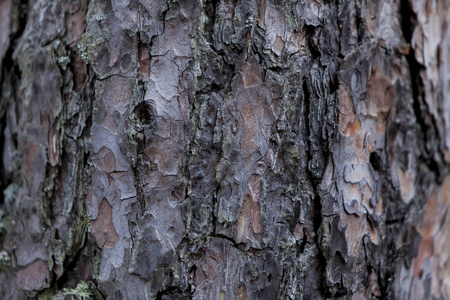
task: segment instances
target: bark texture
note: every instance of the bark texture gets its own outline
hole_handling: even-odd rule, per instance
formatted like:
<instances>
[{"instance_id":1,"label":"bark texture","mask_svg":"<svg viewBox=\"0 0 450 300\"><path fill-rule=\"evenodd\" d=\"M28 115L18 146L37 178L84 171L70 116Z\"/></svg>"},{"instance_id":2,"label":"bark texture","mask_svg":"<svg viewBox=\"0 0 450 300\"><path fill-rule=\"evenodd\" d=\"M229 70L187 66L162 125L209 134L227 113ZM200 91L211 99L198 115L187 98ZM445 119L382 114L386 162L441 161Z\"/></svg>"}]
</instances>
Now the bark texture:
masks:
<instances>
[{"instance_id":1,"label":"bark texture","mask_svg":"<svg viewBox=\"0 0 450 300\"><path fill-rule=\"evenodd\" d=\"M131 0L93 1L0 0L1 161L0 234L0 299L197 299L450 299L450 3L445 0L394 0L372 1L346 0Z\"/></svg>"}]
</instances>

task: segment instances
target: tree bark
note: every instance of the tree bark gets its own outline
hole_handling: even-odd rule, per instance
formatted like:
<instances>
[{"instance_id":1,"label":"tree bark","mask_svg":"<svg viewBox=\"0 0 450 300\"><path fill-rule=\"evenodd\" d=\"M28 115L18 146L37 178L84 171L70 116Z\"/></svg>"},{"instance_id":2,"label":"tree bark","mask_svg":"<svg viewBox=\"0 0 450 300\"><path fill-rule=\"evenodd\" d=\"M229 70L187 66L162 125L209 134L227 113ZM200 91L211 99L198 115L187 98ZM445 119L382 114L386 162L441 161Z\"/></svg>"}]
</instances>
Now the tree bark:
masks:
<instances>
[{"instance_id":1,"label":"tree bark","mask_svg":"<svg viewBox=\"0 0 450 300\"><path fill-rule=\"evenodd\" d=\"M318 0L197 0L30 1L0 0L0 137L1 157L0 236L0 299L244 299L450 299L450 175L450 3L445 0L334 1Z\"/></svg>"}]
</instances>

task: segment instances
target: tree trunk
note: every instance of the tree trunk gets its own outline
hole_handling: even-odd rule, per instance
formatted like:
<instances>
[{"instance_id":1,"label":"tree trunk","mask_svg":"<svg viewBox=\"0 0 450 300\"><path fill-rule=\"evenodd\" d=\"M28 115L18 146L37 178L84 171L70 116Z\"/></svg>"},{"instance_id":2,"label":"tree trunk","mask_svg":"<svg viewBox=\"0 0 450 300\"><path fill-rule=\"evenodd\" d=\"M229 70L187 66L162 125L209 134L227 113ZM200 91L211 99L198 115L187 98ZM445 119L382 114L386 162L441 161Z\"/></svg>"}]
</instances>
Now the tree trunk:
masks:
<instances>
[{"instance_id":1,"label":"tree trunk","mask_svg":"<svg viewBox=\"0 0 450 300\"><path fill-rule=\"evenodd\" d=\"M1 162L0 233L0 298L5 299L191 299L450 299L450 104L450 2L443 0L328 1L324 0L176 0L50 1L0 0L0 131Z\"/></svg>"}]
</instances>

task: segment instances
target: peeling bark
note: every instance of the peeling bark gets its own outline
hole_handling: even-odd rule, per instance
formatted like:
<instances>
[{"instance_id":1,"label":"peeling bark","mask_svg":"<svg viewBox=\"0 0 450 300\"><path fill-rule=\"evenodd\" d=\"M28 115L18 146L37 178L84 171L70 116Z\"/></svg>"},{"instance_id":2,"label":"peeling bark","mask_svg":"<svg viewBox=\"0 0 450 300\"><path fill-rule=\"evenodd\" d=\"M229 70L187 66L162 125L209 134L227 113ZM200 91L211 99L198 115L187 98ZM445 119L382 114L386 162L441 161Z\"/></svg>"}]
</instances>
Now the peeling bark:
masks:
<instances>
[{"instance_id":1,"label":"peeling bark","mask_svg":"<svg viewBox=\"0 0 450 300\"><path fill-rule=\"evenodd\" d=\"M0 212L0 298L9 299L188 299L450 299L449 271L450 145L450 5L446 0L344 1L205 0L199 1L29 1L4 0L0 2L0 146L2 150Z\"/></svg>"}]
</instances>

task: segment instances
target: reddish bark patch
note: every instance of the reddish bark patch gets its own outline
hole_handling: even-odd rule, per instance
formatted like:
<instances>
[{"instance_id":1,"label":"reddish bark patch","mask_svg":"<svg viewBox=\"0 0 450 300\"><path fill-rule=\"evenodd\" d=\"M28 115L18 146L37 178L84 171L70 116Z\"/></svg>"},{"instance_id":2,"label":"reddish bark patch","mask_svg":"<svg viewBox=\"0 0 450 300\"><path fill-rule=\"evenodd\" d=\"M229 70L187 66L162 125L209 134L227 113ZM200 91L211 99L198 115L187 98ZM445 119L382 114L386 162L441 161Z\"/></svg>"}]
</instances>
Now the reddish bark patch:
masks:
<instances>
[{"instance_id":1,"label":"reddish bark patch","mask_svg":"<svg viewBox=\"0 0 450 300\"><path fill-rule=\"evenodd\" d=\"M241 287L240 285L237 291L237 300L247 300L247 296L246 289L245 285L241 285Z\"/></svg>"},{"instance_id":2,"label":"reddish bark patch","mask_svg":"<svg viewBox=\"0 0 450 300\"><path fill-rule=\"evenodd\" d=\"M412 264L413 275L418 282L425 280L424 274L433 274L431 286L431 294L435 299L440 294L448 295L450 291L449 286L445 278L449 278L450 274L450 268L448 267L450 255L447 253L450 246L450 220L448 216L450 209L450 177L447 177L441 185L434 188L424 208L422 221L417 225L417 230L422 238L416 258L413 259ZM423 285L418 287L423 290ZM444 296L445 299L449 298Z\"/></svg>"},{"instance_id":3,"label":"reddish bark patch","mask_svg":"<svg viewBox=\"0 0 450 300\"><path fill-rule=\"evenodd\" d=\"M277 36L275 40L275 41L272 46L272 50L275 54L279 56L284 48L284 43L281 37Z\"/></svg>"},{"instance_id":4,"label":"reddish bark patch","mask_svg":"<svg viewBox=\"0 0 450 300\"><path fill-rule=\"evenodd\" d=\"M242 106L241 113L243 117L244 121L244 130L243 135L241 139L241 143L242 155L245 158L249 157L253 153L257 151L259 132L260 131L258 122L257 115L250 102L246 99Z\"/></svg>"},{"instance_id":5,"label":"reddish bark patch","mask_svg":"<svg viewBox=\"0 0 450 300\"><path fill-rule=\"evenodd\" d=\"M28 291L37 291L41 290L46 287L49 280L49 276L48 263L40 259L38 259L24 267L19 269L16 274L17 276L17 285L21 288Z\"/></svg>"},{"instance_id":6,"label":"reddish bark patch","mask_svg":"<svg viewBox=\"0 0 450 300\"><path fill-rule=\"evenodd\" d=\"M91 231L97 243L100 247L113 248L119 237L114 227L112 217L112 207L106 199L103 199L100 204L98 211L98 215L96 220L92 222Z\"/></svg>"},{"instance_id":7,"label":"reddish bark patch","mask_svg":"<svg viewBox=\"0 0 450 300\"><path fill-rule=\"evenodd\" d=\"M93 161L95 165L98 169L107 172L105 173L110 173L116 170L116 161L114 155L114 154L110 149L106 147L102 147L100 151L93 157Z\"/></svg>"},{"instance_id":8,"label":"reddish bark patch","mask_svg":"<svg viewBox=\"0 0 450 300\"><path fill-rule=\"evenodd\" d=\"M422 272L424 263L426 258L429 258L433 256L433 239L431 238L426 238L422 240L420 244L419 249L417 256L413 261L413 266L414 276L420 277Z\"/></svg>"},{"instance_id":9,"label":"reddish bark patch","mask_svg":"<svg viewBox=\"0 0 450 300\"><path fill-rule=\"evenodd\" d=\"M256 61L253 60L255 59L249 59L249 60L245 65L242 72L242 78L244 85L246 89L253 86L257 86L262 84L261 76L261 72L259 66Z\"/></svg>"},{"instance_id":10,"label":"reddish bark patch","mask_svg":"<svg viewBox=\"0 0 450 300\"><path fill-rule=\"evenodd\" d=\"M348 90L342 84L339 89L339 110L340 114L339 121L339 129L343 135L348 136L355 137L353 136L361 131L361 123L358 116L356 114L352 98Z\"/></svg>"},{"instance_id":11,"label":"reddish bark patch","mask_svg":"<svg viewBox=\"0 0 450 300\"><path fill-rule=\"evenodd\" d=\"M74 85L74 89L76 92L80 92L84 87L86 83L87 79L87 65L84 63L79 54L75 54L77 55L71 55L70 59L71 61L70 65L71 67L71 71L73 74Z\"/></svg>"},{"instance_id":12,"label":"reddish bark patch","mask_svg":"<svg viewBox=\"0 0 450 300\"><path fill-rule=\"evenodd\" d=\"M68 44L73 45L79 41L86 27L86 23L84 17L84 11L83 7L84 5L82 1L79 3L75 3L71 5L69 9L65 19L66 33L66 40Z\"/></svg>"},{"instance_id":13,"label":"reddish bark patch","mask_svg":"<svg viewBox=\"0 0 450 300\"><path fill-rule=\"evenodd\" d=\"M247 193L244 197L240 213L238 218L237 239L238 242L246 242L252 238L250 235L251 234L249 229L250 225L250 214L251 200L248 194Z\"/></svg>"},{"instance_id":14,"label":"reddish bark patch","mask_svg":"<svg viewBox=\"0 0 450 300\"><path fill-rule=\"evenodd\" d=\"M259 175L252 175L249 180L247 190L245 194L238 219L237 234L237 241L240 242L247 243L251 246L257 248L259 244L255 236L261 232L260 212L260 208L259 199L262 189L262 184L261 179Z\"/></svg>"},{"instance_id":15,"label":"reddish bark patch","mask_svg":"<svg viewBox=\"0 0 450 300\"><path fill-rule=\"evenodd\" d=\"M391 84L391 80L385 76L380 68L376 67L373 73L369 76L368 83L369 86L367 100L367 112L369 116L376 118L377 122L377 129L378 133L383 134L385 130L386 124L388 120L392 113L392 107L394 100L394 90Z\"/></svg>"},{"instance_id":16,"label":"reddish bark patch","mask_svg":"<svg viewBox=\"0 0 450 300\"><path fill-rule=\"evenodd\" d=\"M138 50L139 68L139 72L141 76L145 78L149 76L150 72L150 57L148 49L142 44L140 44Z\"/></svg>"},{"instance_id":17,"label":"reddish bark patch","mask_svg":"<svg viewBox=\"0 0 450 300\"><path fill-rule=\"evenodd\" d=\"M38 145L34 142L28 142L27 145L27 151L25 154L25 164L27 167L31 167L36 158L38 151Z\"/></svg>"}]
</instances>

